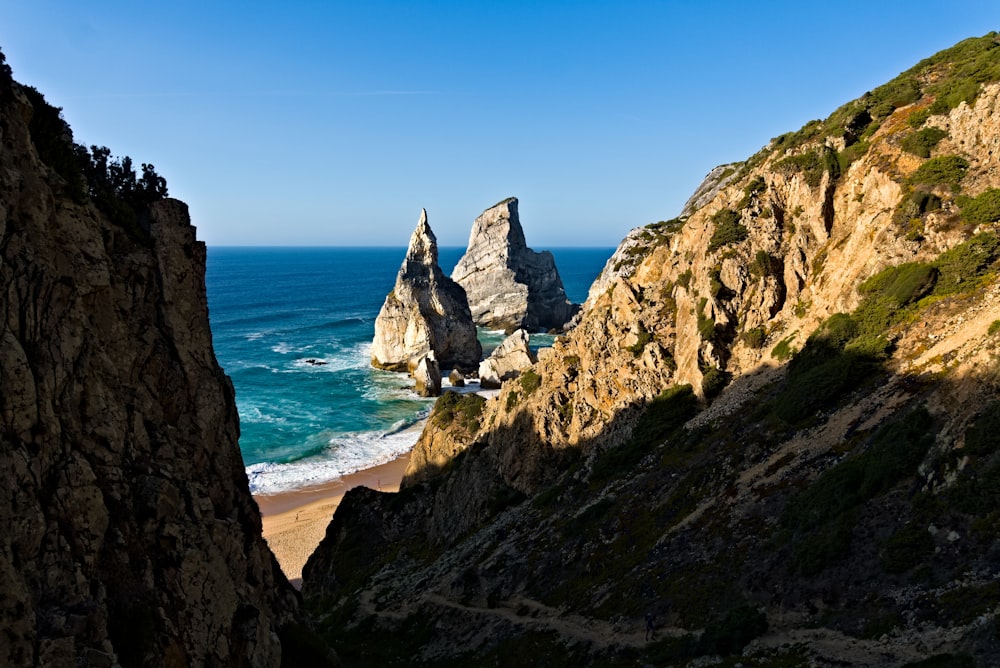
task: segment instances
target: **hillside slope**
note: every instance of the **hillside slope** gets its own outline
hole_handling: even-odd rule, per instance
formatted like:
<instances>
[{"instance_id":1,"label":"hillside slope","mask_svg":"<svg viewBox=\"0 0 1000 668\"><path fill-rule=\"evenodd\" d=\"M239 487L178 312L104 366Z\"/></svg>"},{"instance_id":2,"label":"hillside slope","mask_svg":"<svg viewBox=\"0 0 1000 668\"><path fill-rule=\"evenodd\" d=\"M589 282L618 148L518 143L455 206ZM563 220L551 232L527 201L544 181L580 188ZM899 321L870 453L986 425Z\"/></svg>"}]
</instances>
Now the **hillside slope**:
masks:
<instances>
[{"instance_id":1,"label":"hillside slope","mask_svg":"<svg viewBox=\"0 0 1000 668\"><path fill-rule=\"evenodd\" d=\"M575 329L484 406L454 406L429 420L424 442L441 444L434 470L396 496L358 489L348 494L304 572L303 594L347 662L361 656L432 664L635 665L683 665L700 656L741 657L744 665L903 665L932 657L943 665L995 665L999 662L1000 452L997 440L1000 298L1000 42L992 34L962 42L800 131L779 137L745 162L713 171L685 218L653 224L629 234L596 284ZM646 639L647 615L656 633Z\"/></svg>"}]
</instances>

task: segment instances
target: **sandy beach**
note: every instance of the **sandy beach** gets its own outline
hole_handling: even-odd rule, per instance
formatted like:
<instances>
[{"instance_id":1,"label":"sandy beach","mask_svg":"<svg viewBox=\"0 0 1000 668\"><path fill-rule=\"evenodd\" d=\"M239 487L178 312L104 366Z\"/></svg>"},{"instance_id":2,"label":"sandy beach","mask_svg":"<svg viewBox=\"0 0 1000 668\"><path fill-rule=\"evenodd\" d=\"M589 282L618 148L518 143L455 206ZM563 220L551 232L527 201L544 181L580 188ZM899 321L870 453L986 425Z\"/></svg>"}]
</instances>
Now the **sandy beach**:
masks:
<instances>
[{"instance_id":1,"label":"sandy beach","mask_svg":"<svg viewBox=\"0 0 1000 668\"><path fill-rule=\"evenodd\" d=\"M346 476L334 482L284 493L254 496L263 517L263 535L277 559L284 573L296 588L300 586L302 568L325 534L326 529L345 492L355 486L364 486L374 489L389 492L397 492L409 459L409 453L390 462Z\"/></svg>"}]
</instances>

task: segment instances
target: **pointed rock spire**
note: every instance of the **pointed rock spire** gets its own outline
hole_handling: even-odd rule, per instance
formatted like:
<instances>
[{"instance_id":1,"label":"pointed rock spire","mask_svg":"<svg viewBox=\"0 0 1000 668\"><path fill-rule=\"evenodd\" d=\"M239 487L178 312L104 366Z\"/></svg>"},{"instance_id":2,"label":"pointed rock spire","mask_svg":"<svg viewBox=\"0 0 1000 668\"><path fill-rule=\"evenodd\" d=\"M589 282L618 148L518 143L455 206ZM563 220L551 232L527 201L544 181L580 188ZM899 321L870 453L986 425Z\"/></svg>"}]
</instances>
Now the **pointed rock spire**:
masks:
<instances>
[{"instance_id":1,"label":"pointed rock spire","mask_svg":"<svg viewBox=\"0 0 1000 668\"><path fill-rule=\"evenodd\" d=\"M442 368L477 369L482 351L464 290L442 272L437 263L438 253L437 242L428 222L426 210L422 210L418 225L411 236L405 259L400 268L393 291L389 293L376 320L372 354L372 366L391 370L413 372L421 361L431 352Z\"/></svg>"}]
</instances>

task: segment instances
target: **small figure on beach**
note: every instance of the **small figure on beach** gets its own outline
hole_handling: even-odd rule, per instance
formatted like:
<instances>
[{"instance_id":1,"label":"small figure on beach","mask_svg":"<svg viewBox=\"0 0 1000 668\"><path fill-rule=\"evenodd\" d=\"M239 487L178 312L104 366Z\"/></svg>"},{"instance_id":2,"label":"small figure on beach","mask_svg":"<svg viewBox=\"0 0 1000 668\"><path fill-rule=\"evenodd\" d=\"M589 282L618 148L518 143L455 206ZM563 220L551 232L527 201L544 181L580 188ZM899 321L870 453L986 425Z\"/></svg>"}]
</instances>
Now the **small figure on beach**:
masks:
<instances>
[{"instance_id":1,"label":"small figure on beach","mask_svg":"<svg viewBox=\"0 0 1000 668\"><path fill-rule=\"evenodd\" d=\"M645 640L648 641L655 636L655 615L651 612L647 612L645 615Z\"/></svg>"}]
</instances>

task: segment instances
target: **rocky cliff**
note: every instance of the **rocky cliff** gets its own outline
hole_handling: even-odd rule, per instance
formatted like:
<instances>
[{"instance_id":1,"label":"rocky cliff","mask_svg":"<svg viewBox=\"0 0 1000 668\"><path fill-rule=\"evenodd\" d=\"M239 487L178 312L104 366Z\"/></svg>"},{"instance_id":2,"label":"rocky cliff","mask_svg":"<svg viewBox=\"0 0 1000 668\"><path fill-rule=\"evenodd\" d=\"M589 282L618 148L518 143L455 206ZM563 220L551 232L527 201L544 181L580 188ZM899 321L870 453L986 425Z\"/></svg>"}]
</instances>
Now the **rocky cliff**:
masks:
<instances>
[{"instance_id":1,"label":"rocky cliff","mask_svg":"<svg viewBox=\"0 0 1000 668\"><path fill-rule=\"evenodd\" d=\"M998 557L1000 553L1000 442L996 437L1000 390L1000 40L992 33L939 53L820 121L778 138L745 161L713 173L683 218L656 223L631 233L592 292L578 325L522 377L507 382L480 412L446 411L466 427L434 425L421 457L435 472L397 495L349 492L307 570L303 591L310 605L339 620L329 637L342 648L429 663L558 662L591 665L704 665L706 661L752 665L996 665L1000 660Z\"/></svg>"},{"instance_id":2,"label":"rocky cliff","mask_svg":"<svg viewBox=\"0 0 1000 668\"><path fill-rule=\"evenodd\" d=\"M393 291L388 294L376 320L372 356L373 366L391 370L412 372L430 352L442 368L477 369L482 352L465 293L460 285L445 276L438 265L437 241L428 223L426 211L422 210L418 224L411 237L406 255L398 274Z\"/></svg>"},{"instance_id":3,"label":"rocky cliff","mask_svg":"<svg viewBox=\"0 0 1000 668\"><path fill-rule=\"evenodd\" d=\"M510 331L522 328L531 331L562 329L578 310L567 298L552 255L549 251L536 252L528 248L518 214L517 198L508 198L483 212L474 222L466 252L455 267L451 277L465 289L475 323L486 328Z\"/></svg>"},{"instance_id":4,"label":"rocky cliff","mask_svg":"<svg viewBox=\"0 0 1000 668\"><path fill-rule=\"evenodd\" d=\"M214 358L205 291L205 246L196 239L185 204L175 200L159 200L136 219L120 200L109 200L131 225L114 224L85 189L68 128L37 92L14 83L4 66L0 72L0 495L0 664L7 666L225 665L279 666L285 629L297 619L298 601L261 537L260 514L250 494L237 442L239 431L233 388Z\"/></svg>"}]
</instances>

